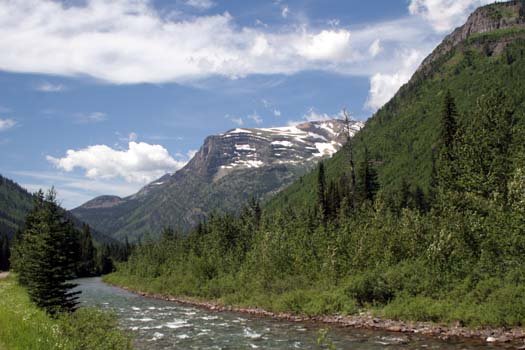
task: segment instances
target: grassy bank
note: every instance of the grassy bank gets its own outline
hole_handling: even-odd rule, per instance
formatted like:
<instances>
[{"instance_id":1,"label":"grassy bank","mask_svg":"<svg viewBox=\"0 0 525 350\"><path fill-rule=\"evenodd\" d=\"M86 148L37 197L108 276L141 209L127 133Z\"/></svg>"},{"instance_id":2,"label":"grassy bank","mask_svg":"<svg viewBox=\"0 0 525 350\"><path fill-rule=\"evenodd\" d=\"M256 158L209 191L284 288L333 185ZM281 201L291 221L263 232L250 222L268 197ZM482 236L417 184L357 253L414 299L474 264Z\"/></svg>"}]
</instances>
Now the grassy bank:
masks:
<instances>
[{"instance_id":1,"label":"grassy bank","mask_svg":"<svg viewBox=\"0 0 525 350\"><path fill-rule=\"evenodd\" d=\"M452 325L461 325L472 329L476 328L521 327L525 324L525 302L522 297L525 292L525 285L509 280L495 278L478 281L466 279L461 282L457 281L446 293L437 293L431 296L425 293L416 293L412 288L420 288L423 282L431 283L432 277L420 269L417 277L417 267L406 265L357 274L336 285L318 284L314 287L306 288L298 282L293 289L290 282L282 281L289 286L281 292L265 293L259 292L251 285L227 276L210 281L207 285L191 290L189 285L176 282L181 280L162 275L155 278L150 278L128 275L124 272L117 272L105 277L106 282L137 291L175 296L197 301L210 301L217 304L244 307L260 308L272 312L283 312L306 316L354 315L364 311L372 312L376 316L394 320L431 322Z\"/></svg>"},{"instance_id":2,"label":"grassy bank","mask_svg":"<svg viewBox=\"0 0 525 350\"><path fill-rule=\"evenodd\" d=\"M312 316L331 315L338 314L349 315L356 314L359 310L355 301L345 295L345 290L341 288L336 288L329 290L324 290L320 288L304 289L299 289L278 294L250 293L248 289L239 288L236 292L221 294L211 293L195 290L191 292L180 287L174 286L173 282L161 277L152 279L126 275L119 273L113 273L104 277L104 282L142 292L175 296L200 302L208 302L242 308L249 308L254 307L277 313L281 312Z\"/></svg>"},{"instance_id":3,"label":"grassy bank","mask_svg":"<svg viewBox=\"0 0 525 350\"><path fill-rule=\"evenodd\" d=\"M52 319L43 311L39 309L31 303L25 290L17 284L16 280L12 276L0 281L0 349L19 350L31 349L36 350L61 349L71 350L86 349L112 349L116 350L131 349L131 342L117 327L117 322L113 316L95 309L83 308L71 315L63 316L58 319Z\"/></svg>"}]
</instances>

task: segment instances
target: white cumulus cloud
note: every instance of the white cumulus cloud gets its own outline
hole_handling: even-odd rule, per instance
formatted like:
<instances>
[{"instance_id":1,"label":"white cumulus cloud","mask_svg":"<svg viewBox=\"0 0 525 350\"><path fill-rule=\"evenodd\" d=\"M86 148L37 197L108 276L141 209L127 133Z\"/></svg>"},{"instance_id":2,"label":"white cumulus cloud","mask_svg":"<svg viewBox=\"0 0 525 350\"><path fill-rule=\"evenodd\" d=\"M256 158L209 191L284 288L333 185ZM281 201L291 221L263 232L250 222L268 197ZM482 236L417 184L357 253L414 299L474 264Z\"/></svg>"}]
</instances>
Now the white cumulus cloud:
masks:
<instances>
[{"instance_id":1,"label":"white cumulus cloud","mask_svg":"<svg viewBox=\"0 0 525 350\"><path fill-rule=\"evenodd\" d=\"M484 5L495 2L492 0L411 0L409 6L409 10L412 15L417 15L422 17L429 22L436 31L441 32L447 32L464 23L469 14L478 7Z\"/></svg>"},{"instance_id":2,"label":"white cumulus cloud","mask_svg":"<svg viewBox=\"0 0 525 350\"><path fill-rule=\"evenodd\" d=\"M350 32L346 30L324 30L317 34L304 35L296 44L298 52L304 57L311 60L337 60L344 59L345 55L349 53L350 45Z\"/></svg>"},{"instance_id":3,"label":"white cumulus cloud","mask_svg":"<svg viewBox=\"0 0 525 350\"><path fill-rule=\"evenodd\" d=\"M48 155L46 159L59 169L70 172L77 168L85 169L85 177L92 179L105 179L122 178L131 183L148 183L160 177L169 172L173 172L179 169L185 165L185 161L175 160L163 146L130 141L127 150L117 150L105 145L96 145L78 150L68 150L63 158L56 158Z\"/></svg>"},{"instance_id":4,"label":"white cumulus cloud","mask_svg":"<svg viewBox=\"0 0 525 350\"><path fill-rule=\"evenodd\" d=\"M414 50L410 50L400 54L401 67L396 71L392 73L375 73L370 79L370 86L369 95L366 103L366 107L374 111L378 109L391 99L401 86L407 82L408 82L413 73L417 68L423 57L420 51Z\"/></svg>"},{"instance_id":5,"label":"white cumulus cloud","mask_svg":"<svg viewBox=\"0 0 525 350\"><path fill-rule=\"evenodd\" d=\"M8 118L9 119L0 119L0 131L3 131L11 128L15 126L16 125L16 121Z\"/></svg>"},{"instance_id":6,"label":"white cumulus cloud","mask_svg":"<svg viewBox=\"0 0 525 350\"><path fill-rule=\"evenodd\" d=\"M59 1L45 0L0 1L0 50L9 54L0 55L0 71L49 74L63 76L89 76L107 82L119 84L175 82L183 83L210 76L241 77L252 74L289 74L308 69L340 70L339 65L350 65L352 58L350 43L350 31L346 29L333 29L311 28L307 24L273 31L258 27L245 27L238 25L229 13L188 17L178 13L167 17L153 7L153 1L143 0L116 0L112 1L92 0L65 4ZM209 3L202 0L190 0L195 5Z\"/></svg>"}]
</instances>

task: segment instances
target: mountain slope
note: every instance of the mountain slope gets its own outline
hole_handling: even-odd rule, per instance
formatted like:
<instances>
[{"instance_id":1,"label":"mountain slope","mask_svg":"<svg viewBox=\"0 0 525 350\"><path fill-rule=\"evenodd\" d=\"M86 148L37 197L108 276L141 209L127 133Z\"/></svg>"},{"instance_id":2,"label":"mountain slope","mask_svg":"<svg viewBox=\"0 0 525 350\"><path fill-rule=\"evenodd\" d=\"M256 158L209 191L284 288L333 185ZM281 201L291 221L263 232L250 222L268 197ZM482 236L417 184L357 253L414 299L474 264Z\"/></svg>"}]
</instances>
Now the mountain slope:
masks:
<instances>
[{"instance_id":1,"label":"mountain slope","mask_svg":"<svg viewBox=\"0 0 525 350\"><path fill-rule=\"evenodd\" d=\"M257 129L234 129L225 133L208 137L201 148L185 167L174 174L168 174L146 186L136 194L126 198L107 196L98 197L73 210L73 214L96 229L121 239L125 237L136 238L147 232L157 234L165 226L184 228L193 226L213 211L236 211L252 197L264 199L279 191L303 174L321 159L330 156L341 148L345 139L344 122L340 120L309 122L289 127ZM357 131L362 125L358 122L351 122L352 133Z\"/></svg>"},{"instance_id":2,"label":"mountain slope","mask_svg":"<svg viewBox=\"0 0 525 350\"><path fill-rule=\"evenodd\" d=\"M14 234L16 230L24 224L26 214L31 210L33 198L31 194L14 182L0 175L0 233L6 233L10 238Z\"/></svg>"},{"instance_id":3,"label":"mountain slope","mask_svg":"<svg viewBox=\"0 0 525 350\"><path fill-rule=\"evenodd\" d=\"M519 116L518 124L524 124L525 104L525 20L521 2L508 2L481 7L471 15L466 23L451 34L426 58L408 83L399 90L394 97L367 121L365 126L353 140L356 165L363 159L365 147L378 173L378 178L382 188L386 193L398 190L405 181L413 186L420 186L424 191L428 191L432 166L432 153L438 136L440 116L444 95L448 89L455 98L463 123L469 123L470 113L480 96L494 90L505 93L511 97ZM315 189L316 173L310 173L299 183L293 184L267 204L269 209L285 206L298 206L315 199ZM347 157L344 152L338 152L332 159L326 162L327 179L338 179L348 170Z\"/></svg>"},{"instance_id":4,"label":"mountain slope","mask_svg":"<svg viewBox=\"0 0 525 350\"><path fill-rule=\"evenodd\" d=\"M13 181L0 175L0 233L6 233L11 238L19 228L23 227L25 223L25 217L32 208L34 199L32 194ZM95 241L102 243L115 243L114 240L93 229L91 232ZM66 211L66 217L73 222L74 226L80 229L84 223Z\"/></svg>"}]
</instances>

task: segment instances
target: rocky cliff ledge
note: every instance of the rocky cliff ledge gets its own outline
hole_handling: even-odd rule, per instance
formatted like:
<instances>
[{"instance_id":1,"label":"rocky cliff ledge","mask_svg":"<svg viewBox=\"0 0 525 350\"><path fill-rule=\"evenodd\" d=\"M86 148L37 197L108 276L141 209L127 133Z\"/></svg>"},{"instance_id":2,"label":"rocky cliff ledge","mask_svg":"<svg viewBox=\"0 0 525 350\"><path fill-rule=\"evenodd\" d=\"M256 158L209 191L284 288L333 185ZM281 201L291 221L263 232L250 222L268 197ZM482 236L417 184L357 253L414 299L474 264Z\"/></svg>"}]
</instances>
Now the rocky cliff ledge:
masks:
<instances>
[{"instance_id":1,"label":"rocky cliff ledge","mask_svg":"<svg viewBox=\"0 0 525 350\"><path fill-rule=\"evenodd\" d=\"M510 2L497 3L481 7L471 14L465 24L455 29L454 32L447 36L443 41L423 62L417 71L425 75L431 70L432 64L441 57L445 55L462 42L477 34L482 34L507 29L525 30L525 4L521 1L508 1ZM505 47L496 43L492 49L496 48L499 52Z\"/></svg>"}]
</instances>

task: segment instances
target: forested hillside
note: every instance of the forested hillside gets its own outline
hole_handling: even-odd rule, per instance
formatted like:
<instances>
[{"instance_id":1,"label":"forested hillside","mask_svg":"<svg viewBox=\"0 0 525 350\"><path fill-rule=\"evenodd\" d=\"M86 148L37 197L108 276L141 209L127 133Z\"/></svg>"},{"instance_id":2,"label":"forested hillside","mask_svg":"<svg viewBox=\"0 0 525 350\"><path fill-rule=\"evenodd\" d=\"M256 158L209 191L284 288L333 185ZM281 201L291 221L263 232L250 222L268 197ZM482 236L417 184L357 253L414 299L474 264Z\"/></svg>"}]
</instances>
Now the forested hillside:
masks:
<instances>
[{"instance_id":1,"label":"forested hillside","mask_svg":"<svg viewBox=\"0 0 525 350\"><path fill-rule=\"evenodd\" d=\"M78 241L80 260L82 261L78 267L77 274L83 276L87 276L103 272L110 272L113 268L113 261L120 261L126 259L132 247L127 243L121 243L94 230L62 208L57 207L61 213L74 228L73 233ZM36 198L34 194L30 193L13 181L4 177L0 176L0 271L8 270L10 266L9 260L12 256L11 249L17 240L16 233L26 229L27 215L33 210Z\"/></svg>"},{"instance_id":2,"label":"forested hillside","mask_svg":"<svg viewBox=\"0 0 525 350\"><path fill-rule=\"evenodd\" d=\"M33 203L33 196L24 189L14 182L0 175L0 233L6 234L10 237L12 237L17 229L23 225L27 213L31 210Z\"/></svg>"},{"instance_id":3,"label":"forested hillside","mask_svg":"<svg viewBox=\"0 0 525 350\"><path fill-rule=\"evenodd\" d=\"M407 85L369 121L362 132L332 159L326 161L262 209L257 202L252 202L237 216L213 216L186 237L169 230L164 231L160 242L144 242L109 280L141 290L220 300L225 303L263 307L272 310L311 314L353 314L365 309L390 318L446 322L471 326L525 326L525 262L525 78L525 9L520 1L487 6L477 10L465 25L448 37L425 62Z\"/></svg>"},{"instance_id":4,"label":"forested hillside","mask_svg":"<svg viewBox=\"0 0 525 350\"><path fill-rule=\"evenodd\" d=\"M385 195L392 196L408 184L412 192L421 190L428 195L431 178L432 160L438 142L440 105L447 91L454 96L462 123L475 122L473 113L479 97L491 91L500 91L508 96L517 112L525 111L525 21L519 12L522 5L518 1L487 6L479 9L469 18L468 22L446 38L425 61L408 83L402 87L392 99L367 121L366 125L352 142L354 155L358 166L363 161L366 149L370 162L377 171L379 182ZM297 206L314 200L316 175L311 173L275 197L268 206L281 208L286 205ZM337 181L348 172L348 158L345 152L339 152L330 161L326 162L327 181ZM524 122L518 113L516 123L520 124Z\"/></svg>"}]
</instances>

